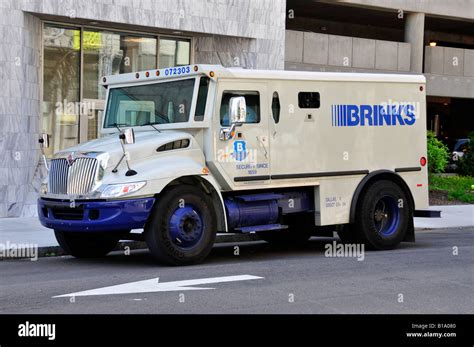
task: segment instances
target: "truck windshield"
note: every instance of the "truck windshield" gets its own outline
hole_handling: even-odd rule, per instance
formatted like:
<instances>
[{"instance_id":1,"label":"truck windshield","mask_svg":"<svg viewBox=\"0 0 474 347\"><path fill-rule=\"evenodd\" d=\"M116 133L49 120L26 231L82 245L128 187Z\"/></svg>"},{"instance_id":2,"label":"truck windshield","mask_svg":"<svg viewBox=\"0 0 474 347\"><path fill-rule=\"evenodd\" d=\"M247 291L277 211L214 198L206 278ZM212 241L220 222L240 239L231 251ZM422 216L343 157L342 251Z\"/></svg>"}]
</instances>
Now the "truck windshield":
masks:
<instances>
[{"instance_id":1,"label":"truck windshield","mask_svg":"<svg viewBox=\"0 0 474 347\"><path fill-rule=\"evenodd\" d=\"M119 124L122 126L139 126L149 124L166 124L187 122L189 118L193 94L195 79L189 79L136 86L116 88L112 88L109 93L109 98L105 118L105 128L112 128Z\"/></svg>"}]
</instances>

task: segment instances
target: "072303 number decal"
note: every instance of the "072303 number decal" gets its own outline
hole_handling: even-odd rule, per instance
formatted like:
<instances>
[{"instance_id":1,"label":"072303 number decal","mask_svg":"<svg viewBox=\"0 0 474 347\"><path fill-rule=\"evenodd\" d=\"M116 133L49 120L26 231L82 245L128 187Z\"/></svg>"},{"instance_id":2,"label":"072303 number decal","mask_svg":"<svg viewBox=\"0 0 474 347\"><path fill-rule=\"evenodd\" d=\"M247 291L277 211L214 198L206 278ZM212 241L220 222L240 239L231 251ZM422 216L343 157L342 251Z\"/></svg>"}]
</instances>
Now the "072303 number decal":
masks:
<instances>
[{"instance_id":1,"label":"072303 number decal","mask_svg":"<svg viewBox=\"0 0 474 347\"><path fill-rule=\"evenodd\" d=\"M190 66L185 66L181 67L174 67L165 69L165 76L179 75L187 73L190 73Z\"/></svg>"}]
</instances>

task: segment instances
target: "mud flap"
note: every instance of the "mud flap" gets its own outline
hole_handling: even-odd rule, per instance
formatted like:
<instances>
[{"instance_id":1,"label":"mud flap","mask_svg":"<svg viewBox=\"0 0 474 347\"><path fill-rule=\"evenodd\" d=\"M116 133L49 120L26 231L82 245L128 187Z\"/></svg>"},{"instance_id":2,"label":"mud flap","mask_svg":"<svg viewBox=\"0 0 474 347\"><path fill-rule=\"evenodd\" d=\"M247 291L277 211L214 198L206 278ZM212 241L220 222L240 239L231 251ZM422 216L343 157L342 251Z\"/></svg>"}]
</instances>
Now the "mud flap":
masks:
<instances>
[{"instance_id":1,"label":"mud flap","mask_svg":"<svg viewBox=\"0 0 474 347\"><path fill-rule=\"evenodd\" d=\"M408 229L402 242L415 242L415 232L414 223L413 212L412 215L409 221Z\"/></svg>"}]
</instances>

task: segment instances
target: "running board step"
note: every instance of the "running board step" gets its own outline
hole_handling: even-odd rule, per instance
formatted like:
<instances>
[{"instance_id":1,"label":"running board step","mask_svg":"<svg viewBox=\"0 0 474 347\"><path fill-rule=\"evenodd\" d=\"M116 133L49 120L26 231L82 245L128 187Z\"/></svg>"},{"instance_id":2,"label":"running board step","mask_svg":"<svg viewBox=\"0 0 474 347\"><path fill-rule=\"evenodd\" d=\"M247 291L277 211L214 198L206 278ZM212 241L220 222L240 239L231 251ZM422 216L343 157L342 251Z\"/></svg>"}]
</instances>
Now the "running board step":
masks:
<instances>
[{"instance_id":1,"label":"running board step","mask_svg":"<svg viewBox=\"0 0 474 347\"><path fill-rule=\"evenodd\" d=\"M414 213L414 217L431 218L441 218L441 211L439 210L415 210Z\"/></svg>"},{"instance_id":2,"label":"running board step","mask_svg":"<svg viewBox=\"0 0 474 347\"><path fill-rule=\"evenodd\" d=\"M247 233L263 231L278 230L287 229L289 225L275 224L270 224L266 225L261 225L253 226L239 227L234 229L238 231L239 231L243 233Z\"/></svg>"}]
</instances>

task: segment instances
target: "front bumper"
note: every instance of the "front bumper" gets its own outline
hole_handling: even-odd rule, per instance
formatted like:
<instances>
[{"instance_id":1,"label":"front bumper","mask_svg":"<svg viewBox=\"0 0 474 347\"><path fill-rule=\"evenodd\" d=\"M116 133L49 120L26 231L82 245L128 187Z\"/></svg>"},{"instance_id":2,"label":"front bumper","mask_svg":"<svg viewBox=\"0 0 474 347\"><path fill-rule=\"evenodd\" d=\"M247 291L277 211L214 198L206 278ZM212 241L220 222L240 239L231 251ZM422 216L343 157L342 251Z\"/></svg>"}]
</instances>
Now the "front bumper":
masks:
<instances>
[{"instance_id":1,"label":"front bumper","mask_svg":"<svg viewBox=\"0 0 474 347\"><path fill-rule=\"evenodd\" d=\"M155 199L154 197L147 198L107 201L75 201L73 205L69 200L56 200L41 198L38 199L38 214L41 224L46 227L58 230L67 231L96 232L94 231L123 231L143 228L147 220L153 206Z\"/></svg>"}]
</instances>

